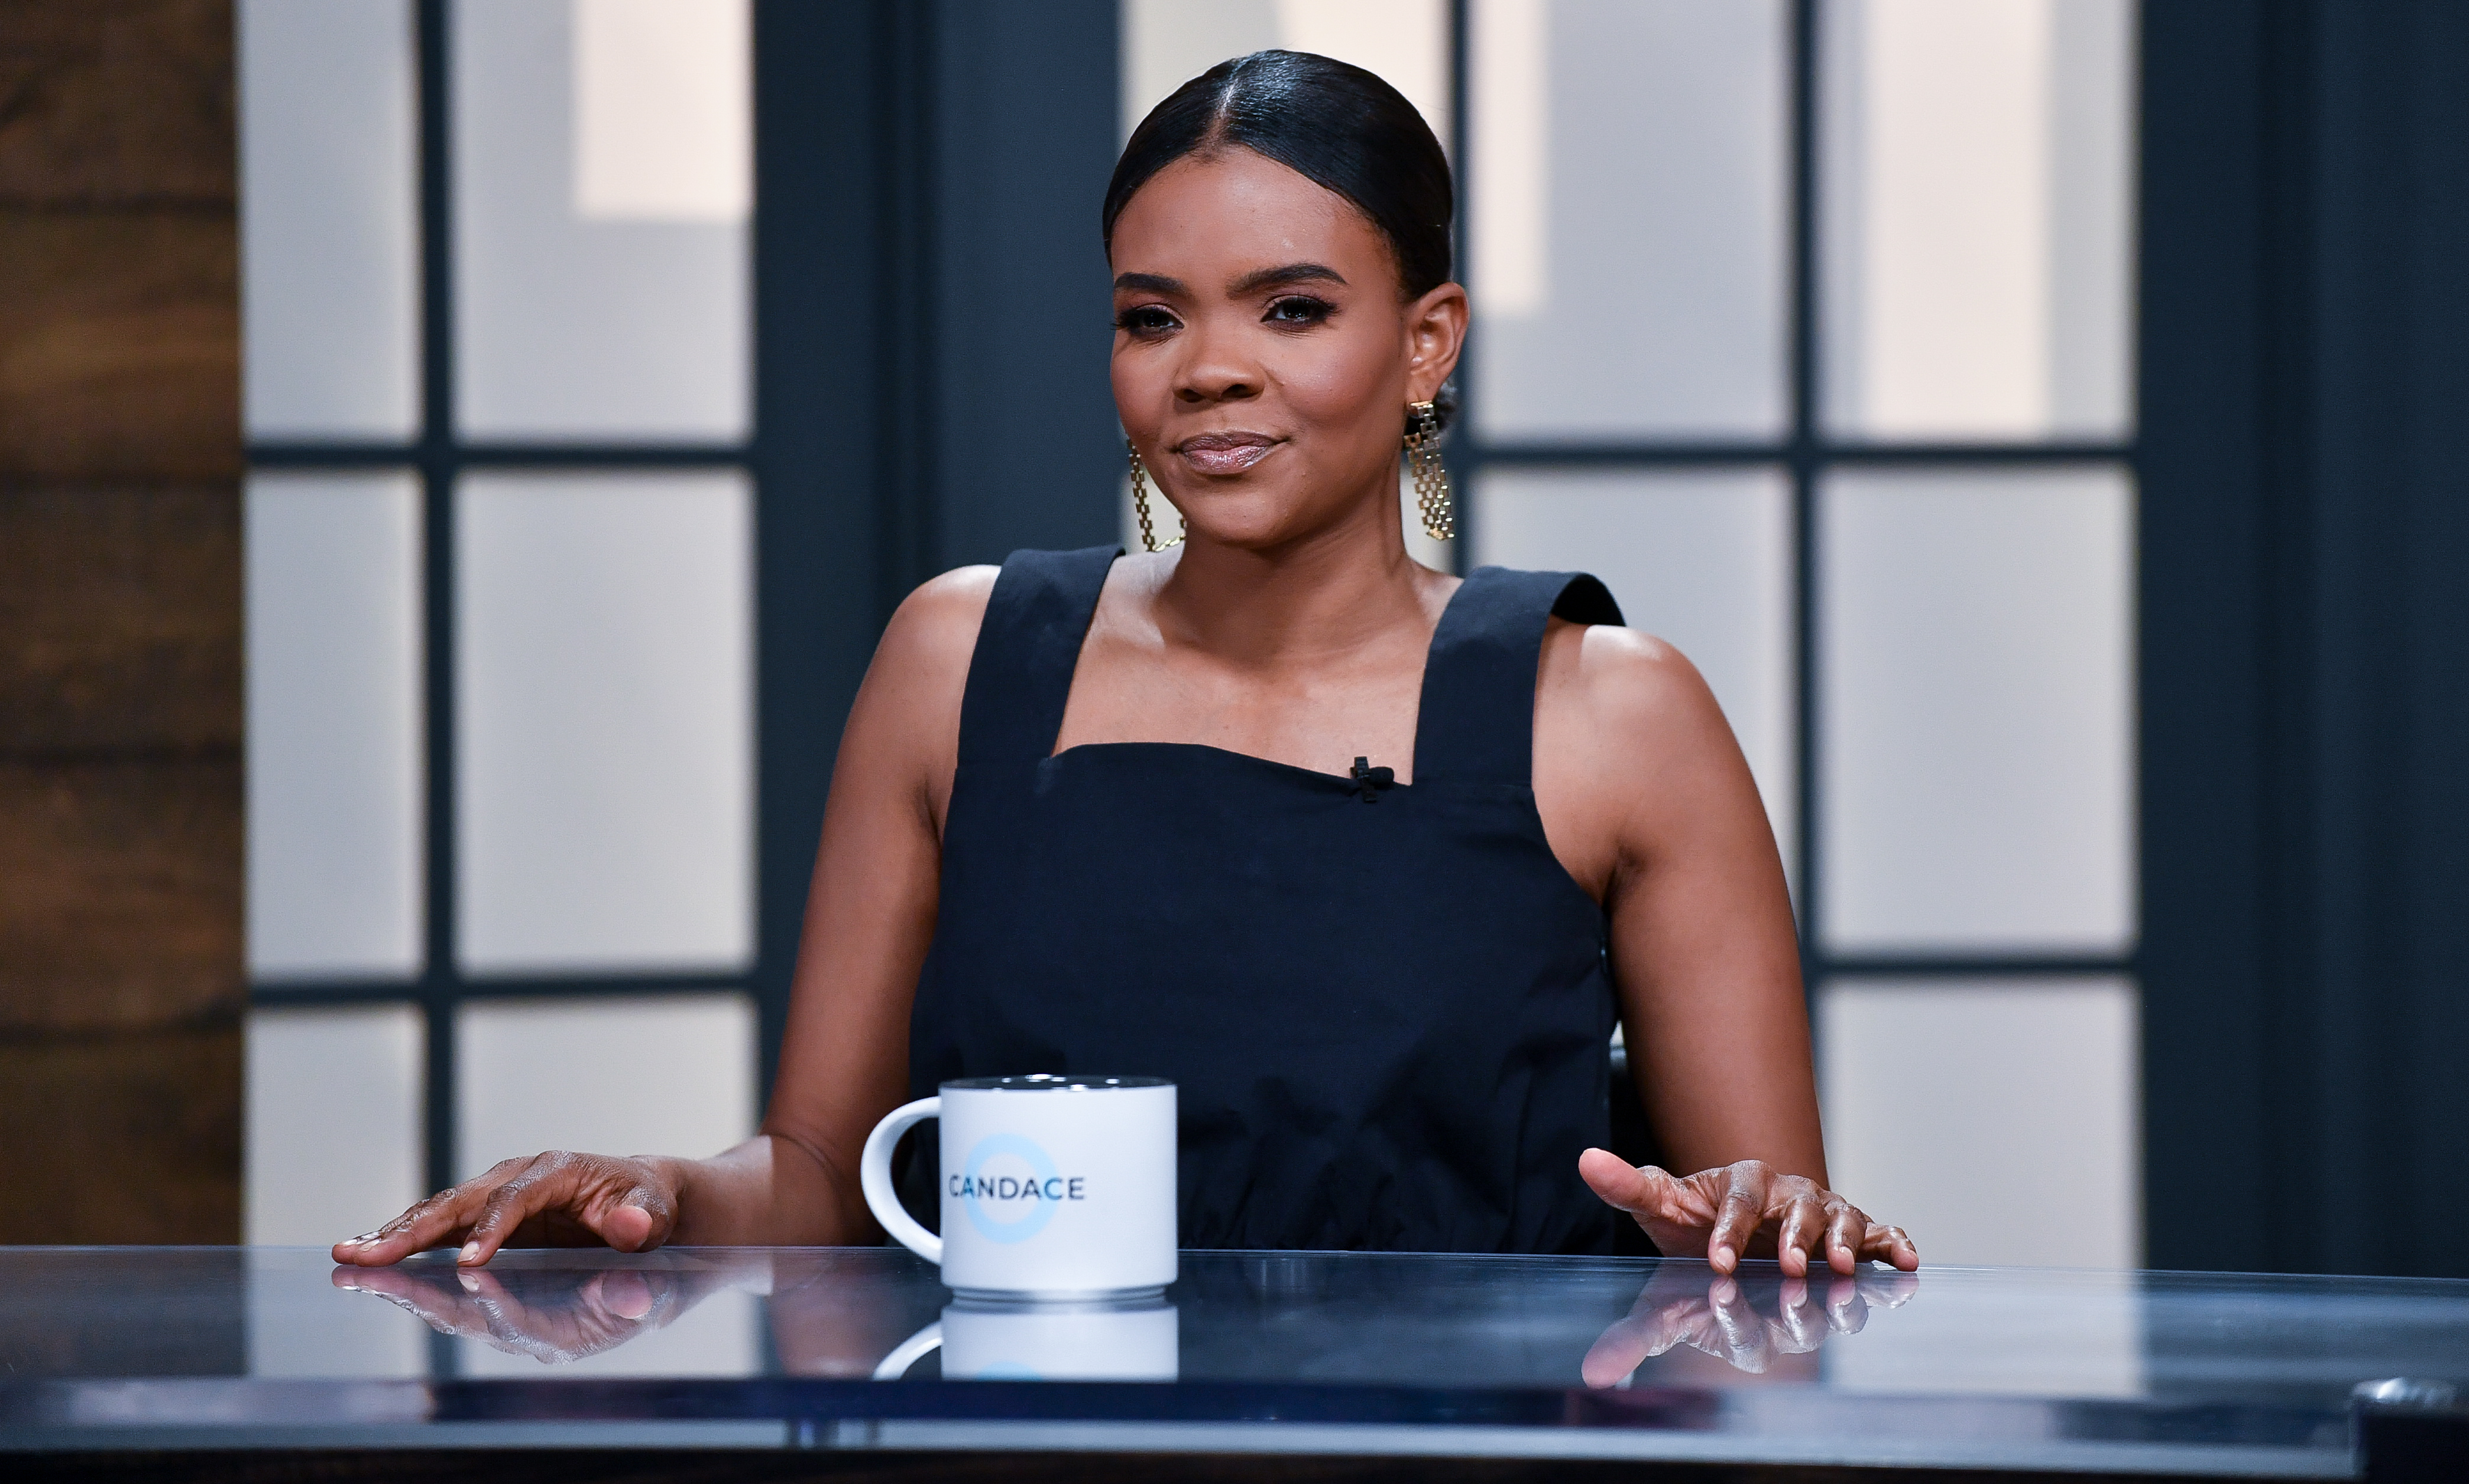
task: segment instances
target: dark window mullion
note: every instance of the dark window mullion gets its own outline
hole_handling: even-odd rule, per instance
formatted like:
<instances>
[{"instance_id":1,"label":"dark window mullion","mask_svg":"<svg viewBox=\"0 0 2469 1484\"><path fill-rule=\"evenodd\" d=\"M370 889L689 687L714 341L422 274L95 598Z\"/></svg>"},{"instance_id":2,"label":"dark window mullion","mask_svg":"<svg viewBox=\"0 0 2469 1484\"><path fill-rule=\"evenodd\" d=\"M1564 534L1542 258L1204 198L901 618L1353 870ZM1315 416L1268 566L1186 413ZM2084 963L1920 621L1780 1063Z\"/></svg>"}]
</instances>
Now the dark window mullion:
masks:
<instances>
[{"instance_id":1,"label":"dark window mullion","mask_svg":"<svg viewBox=\"0 0 2469 1484\"><path fill-rule=\"evenodd\" d=\"M751 976L746 972L648 971L635 973L457 976L453 992L458 1004L498 1000L618 998L710 993L756 993ZM422 1002L430 992L425 981L338 978L328 980L273 981L253 986L252 1003L259 1006L302 1006Z\"/></svg>"},{"instance_id":2,"label":"dark window mullion","mask_svg":"<svg viewBox=\"0 0 2469 1484\"><path fill-rule=\"evenodd\" d=\"M1788 453L1792 507L1795 890L1803 972L1803 987L1815 1041L1815 997L1827 967L1821 935L1817 716L1819 645L1816 615L1816 484L1827 454L1818 424L1817 220L1818 17L1816 0L1794 0L1790 18L1789 190L1789 434Z\"/></svg>"},{"instance_id":3,"label":"dark window mullion","mask_svg":"<svg viewBox=\"0 0 2469 1484\"><path fill-rule=\"evenodd\" d=\"M511 467L658 468L692 467L749 468L756 459L753 444L681 445L555 443L463 443L456 445L455 459L464 468L490 466Z\"/></svg>"},{"instance_id":4,"label":"dark window mullion","mask_svg":"<svg viewBox=\"0 0 2469 1484\"><path fill-rule=\"evenodd\" d=\"M450 245L450 53L448 0L417 0L420 243L422 428L418 454L423 502L425 885L425 959L420 986L425 1027L423 1123L427 1187L442 1191L455 1180L455 997L453 694L453 608L452 300ZM430 1336L429 1370L441 1380L460 1373L459 1357L450 1336Z\"/></svg>"},{"instance_id":5,"label":"dark window mullion","mask_svg":"<svg viewBox=\"0 0 2469 1484\"><path fill-rule=\"evenodd\" d=\"M455 1167L455 896L453 651L454 485L450 151L449 0L418 0L422 433L417 452L424 501L425 852L425 962L420 985L426 1016L425 1133L427 1184L434 1191L452 1183Z\"/></svg>"},{"instance_id":6,"label":"dark window mullion","mask_svg":"<svg viewBox=\"0 0 2469 1484\"><path fill-rule=\"evenodd\" d=\"M665 445L537 443L457 443L443 437L411 445L341 441L273 442L251 445L247 457L252 466L271 468L367 468L438 464L451 474L479 467L606 469L644 468L749 469L757 459L751 444Z\"/></svg>"},{"instance_id":7,"label":"dark window mullion","mask_svg":"<svg viewBox=\"0 0 2469 1484\"><path fill-rule=\"evenodd\" d=\"M1473 568L1472 548L1483 514L1471 497L1476 476L1492 455L1473 432L1471 413L1480 380L1472 375L1474 341L1481 335L1470 319L1455 375L1461 408L1450 435L1442 444L1443 465L1452 486L1456 529L1450 556L1454 571L1461 576ZM1470 40L1469 0L1452 0L1449 8L1450 161L1454 173L1456 219L1453 224L1459 282L1471 286L1471 174L1468 163L1471 94L1467 73Z\"/></svg>"},{"instance_id":8,"label":"dark window mullion","mask_svg":"<svg viewBox=\"0 0 2469 1484\"><path fill-rule=\"evenodd\" d=\"M246 461L252 469L357 469L416 467L422 465L426 451L424 443L400 443L305 440L251 443L246 450Z\"/></svg>"},{"instance_id":9,"label":"dark window mullion","mask_svg":"<svg viewBox=\"0 0 2469 1484\"><path fill-rule=\"evenodd\" d=\"M1889 979L1926 981L2131 976L2136 972L2136 959L2131 954L2065 954L1958 951L1907 954L1838 952L1826 956L1826 973L1834 980Z\"/></svg>"},{"instance_id":10,"label":"dark window mullion","mask_svg":"<svg viewBox=\"0 0 2469 1484\"><path fill-rule=\"evenodd\" d=\"M2010 467L2019 465L2100 464L2132 461L2133 445L2109 443L2057 443L2013 444L1831 442L1811 437L1775 442L1730 442L1471 443L1468 458L1489 465L1654 468L1658 467L1784 463L1802 456L1816 466L1931 465Z\"/></svg>"}]
</instances>

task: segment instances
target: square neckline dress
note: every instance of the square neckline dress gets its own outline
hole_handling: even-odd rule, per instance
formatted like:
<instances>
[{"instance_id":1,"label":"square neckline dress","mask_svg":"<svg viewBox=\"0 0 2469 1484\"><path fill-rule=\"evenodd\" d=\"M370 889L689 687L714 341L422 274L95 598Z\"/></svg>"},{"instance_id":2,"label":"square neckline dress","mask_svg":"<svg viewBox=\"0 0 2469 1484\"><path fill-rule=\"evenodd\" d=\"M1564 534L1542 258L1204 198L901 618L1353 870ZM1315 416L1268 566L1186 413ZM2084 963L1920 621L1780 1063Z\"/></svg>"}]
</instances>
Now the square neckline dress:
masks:
<instances>
[{"instance_id":1,"label":"square neckline dress","mask_svg":"<svg viewBox=\"0 0 2469 1484\"><path fill-rule=\"evenodd\" d=\"M1549 617L1619 625L1619 608L1593 576L1479 568L1453 593L1435 630L1421 686L1412 783L1380 786L1201 744L1119 741L1054 751L1072 681L1116 547L1013 553L998 576L971 660L943 841L936 927L911 1009L910 1095L924 1098L952 1078L1035 1073L1165 1076L1178 1084L1181 1246L1520 1253L1609 1253L1614 1217L1577 1174L1579 1153L1608 1142L1608 1038L1615 1019L1605 915L1551 852L1531 789L1536 668Z\"/></svg>"}]
</instances>

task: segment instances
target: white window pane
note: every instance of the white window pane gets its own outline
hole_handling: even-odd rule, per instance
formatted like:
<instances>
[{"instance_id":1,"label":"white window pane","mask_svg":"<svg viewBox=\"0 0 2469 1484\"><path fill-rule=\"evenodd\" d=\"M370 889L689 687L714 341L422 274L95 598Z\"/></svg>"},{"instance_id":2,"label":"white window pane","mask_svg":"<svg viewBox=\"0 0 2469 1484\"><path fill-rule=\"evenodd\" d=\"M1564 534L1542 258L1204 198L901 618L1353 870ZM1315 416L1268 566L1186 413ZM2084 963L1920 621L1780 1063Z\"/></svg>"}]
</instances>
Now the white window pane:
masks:
<instances>
[{"instance_id":1,"label":"white window pane","mask_svg":"<svg viewBox=\"0 0 2469 1484\"><path fill-rule=\"evenodd\" d=\"M1713 688L1750 763L1787 863L1792 859L1794 783L1791 527L1789 486L1778 470L1749 469L1656 473L1529 472L1489 474L1479 488L1478 562L1532 569L1590 571L1609 586L1630 626L1667 639L1690 658Z\"/></svg>"},{"instance_id":2,"label":"white window pane","mask_svg":"<svg viewBox=\"0 0 2469 1484\"><path fill-rule=\"evenodd\" d=\"M1185 82L1224 59L1281 45L1276 0L1122 0L1119 11L1121 59L1120 133L1125 139L1153 107Z\"/></svg>"},{"instance_id":3,"label":"white window pane","mask_svg":"<svg viewBox=\"0 0 2469 1484\"><path fill-rule=\"evenodd\" d=\"M685 220L737 223L747 220L752 202L749 12L740 0L575 0L572 19L576 128L575 207L586 220Z\"/></svg>"},{"instance_id":4,"label":"white window pane","mask_svg":"<svg viewBox=\"0 0 2469 1484\"><path fill-rule=\"evenodd\" d=\"M653 1275L654 1309L636 1325L577 1326L550 1333L607 1347L588 1354L549 1341L507 1341L505 1348L468 1334L457 1341L457 1374L470 1378L586 1379L596 1377L752 1377L764 1373L762 1299L752 1290L711 1287L722 1280L699 1265ZM522 1292L520 1278L512 1285Z\"/></svg>"},{"instance_id":5,"label":"white window pane","mask_svg":"<svg viewBox=\"0 0 2469 1484\"><path fill-rule=\"evenodd\" d=\"M1122 30L1121 128L1124 138L1157 104L1184 83L1223 60L1271 47L1316 53L1374 71L1420 110L1445 150L1450 140L1447 7L1442 0L1123 0L1119 12Z\"/></svg>"},{"instance_id":6,"label":"white window pane","mask_svg":"<svg viewBox=\"0 0 2469 1484\"><path fill-rule=\"evenodd\" d=\"M1824 986L1819 1003L1820 1069L1829 1171L1835 1188L1876 1219L1904 1227L1928 1264L2133 1267L2141 1253L2138 1007L2131 981L2104 979L1932 984L1835 981Z\"/></svg>"},{"instance_id":7,"label":"white window pane","mask_svg":"<svg viewBox=\"0 0 2469 1484\"><path fill-rule=\"evenodd\" d=\"M633 440L741 438L750 427L747 216L750 200L750 26L746 0L489 0L455 5L453 18L457 424L468 436Z\"/></svg>"},{"instance_id":8,"label":"white window pane","mask_svg":"<svg viewBox=\"0 0 2469 1484\"><path fill-rule=\"evenodd\" d=\"M1690 0L1481 0L1472 8L1470 156L1475 379L1482 429L1489 438L1776 435L1786 417L1788 46L1786 6L1775 0L1712 6Z\"/></svg>"},{"instance_id":9,"label":"white window pane","mask_svg":"<svg viewBox=\"0 0 2469 1484\"><path fill-rule=\"evenodd\" d=\"M302 1244L321 1247L378 1226L424 1194L423 1073L425 1039L421 1013L411 1006L255 1009L248 1015L246 1041L246 1241L252 1244Z\"/></svg>"},{"instance_id":10,"label":"white window pane","mask_svg":"<svg viewBox=\"0 0 2469 1484\"><path fill-rule=\"evenodd\" d=\"M751 1001L735 994L683 994L655 997L470 1003L457 1010L457 1126L463 1177L478 1173L499 1159L555 1148L617 1154L666 1153L702 1157L750 1137L755 1122L757 1023ZM560 1375L740 1375L759 1368L762 1337L753 1295L722 1290L625 1344L558 1367ZM533 1353L509 1354L469 1338L458 1346L464 1375L541 1377L542 1363ZM657 1051L658 1076L641 1075L646 1055Z\"/></svg>"},{"instance_id":11,"label":"white window pane","mask_svg":"<svg viewBox=\"0 0 2469 1484\"><path fill-rule=\"evenodd\" d=\"M2005 438L2121 436L2129 423L2134 0L1830 0L1822 15L1827 419L1842 432L1886 438Z\"/></svg>"},{"instance_id":12,"label":"white window pane","mask_svg":"<svg viewBox=\"0 0 2469 1484\"><path fill-rule=\"evenodd\" d=\"M1446 151L1452 132L1449 109L1448 8L1443 0L1348 0L1341 5L1323 0L1277 0L1278 47L1329 57L1376 73L1415 104Z\"/></svg>"},{"instance_id":13,"label":"white window pane","mask_svg":"<svg viewBox=\"0 0 2469 1484\"><path fill-rule=\"evenodd\" d=\"M419 493L410 474L258 474L249 479L246 503L248 939L252 976L414 976L422 966L423 800Z\"/></svg>"},{"instance_id":14,"label":"white window pane","mask_svg":"<svg viewBox=\"0 0 2469 1484\"><path fill-rule=\"evenodd\" d=\"M613 1154L710 1155L750 1137L754 1123L756 1019L750 1000L733 993L613 998L470 1002L458 1009L456 1076L458 1178L478 1174L500 1159L556 1149Z\"/></svg>"},{"instance_id":15,"label":"white window pane","mask_svg":"<svg viewBox=\"0 0 2469 1484\"><path fill-rule=\"evenodd\" d=\"M416 91L410 7L406 0L243 0L238 12L243 251L246 420L251 436L407 438L418 423Z\"/></svg>"},{"instance_id":16,"label":"white window pane","mask_svg":"<svg viewBox=\"0 0 2469 1484\"><path fill-rule=\"evenodd\" d=\"M750 493L735 472L616 475L475 474L458 490L457 717L460 962L476 973L586 968L735 968L751 954L752 779Z\"/></svg>"},{"instance_id":17,"label":"white window pane","mask_svg":"<svg viewBox=\"0 0 2469 1484\"><path fill-rule=\"evenodd\" d=\"M2097 953L2124 951L2134 936L2132 598L2134 499L2121 470L2093 468L2058 471L1876 471L1835 474L1822 488L1819 539L1821 922L1829 946L1840 950L2017 949Z\"/></svg>"},{"instance_id":18,"label":"white window pane","mask_svg":"<svg viewBox=\"0 0 2469 1484\"><path fill-rule=\"evenodd\" d=\"M2051 309L2048 429L2058 437L2126 437L2134 427L2134 256L2137 123L2135 115L2137 7L2134 0L2070 0L2055 6L2051 17L2050 279L2047 298Z\"/></svg>"},{"instance_id":19,"label":"white window pane","mask_svg":"<svg viewBox=\"0 0 2469 1484\"><path fill-rule=\"evenodd\" d=\"M1826 1384L1833 1391L1911 1397L1924 1395L2140 1399L2148 1393L2143 1350L2146 1328L2140 1274L2110 1270L2042 1271L2021 1285L2002 1273L1950 1269L1927 1248L1918 1300L1870 1323L1856 1334L1831 1333L1820 1355Z\"/></svg>"},{"instance_id":20,"label":"white window pane","mask_svg":"<svg viewBox=\"0 0 2469 1484\"><path fill-rule=\"evenodd\" d=\"M335 1286L325 1236L308 1251L253 1246L240 1254L246 1274L248 1374L253 1377L325 1380L351 1378L427 1379L429 1329L419 1317L369 1292L357 1292Z\"/></svg>"}]
</instances>

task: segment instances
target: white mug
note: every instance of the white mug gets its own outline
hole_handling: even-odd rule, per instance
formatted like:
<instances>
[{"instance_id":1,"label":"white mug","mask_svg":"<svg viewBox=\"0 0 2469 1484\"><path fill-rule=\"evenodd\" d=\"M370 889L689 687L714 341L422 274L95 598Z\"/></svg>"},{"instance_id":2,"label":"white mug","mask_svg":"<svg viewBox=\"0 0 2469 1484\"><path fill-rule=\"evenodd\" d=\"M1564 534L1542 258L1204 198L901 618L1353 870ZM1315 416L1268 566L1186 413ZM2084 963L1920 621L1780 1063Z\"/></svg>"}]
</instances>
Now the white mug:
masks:
<instances>
[{"instance_id":1,"label":"white mug","mask_svg":"<svg viewBox=\"0 0 2469 1484\"><path fill-rule=\"evenodd\" d=\"M937 1320L889 1352L874 1372L877 1380L900 1380L926 1354L940 1346L944 1380L1175 1380L1178 1375L1179 1321L1175 1308L1154 1298L1126 1305L955 1301Z\"/></svg>"},{"instance_id":2,"label":"white mug","mask_svg":"<svg viewBox=\"0 0 2469 1484\"><path fill-rule=\"evenodd\" d=\"M1176 1088L1162 1078L1034 1076L947 1080L935 1096L895 1108L870 1134L861 1159L861 1185L870 1209L896 1241L942 1267L944 1283L964 1299L1120 1299L1160 1292L1177 1277ZM891 1184L889 1158L901 1133L926 1118L939 1118L941 1238L927 1231L901 1207Z\"/></svg>"}]
</instances>

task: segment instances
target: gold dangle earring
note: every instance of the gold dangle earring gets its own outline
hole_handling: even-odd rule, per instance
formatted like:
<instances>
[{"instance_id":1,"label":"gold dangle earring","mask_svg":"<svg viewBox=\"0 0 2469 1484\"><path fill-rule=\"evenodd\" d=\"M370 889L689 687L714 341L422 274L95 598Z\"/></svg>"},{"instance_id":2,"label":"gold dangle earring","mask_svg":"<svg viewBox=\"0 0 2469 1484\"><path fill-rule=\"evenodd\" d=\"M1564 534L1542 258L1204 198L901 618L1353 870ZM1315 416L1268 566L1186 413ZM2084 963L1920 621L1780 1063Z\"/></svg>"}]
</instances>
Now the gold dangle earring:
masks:
<instances>
[{"instance_id":1,"label":"gold dangle earring","mask_svg":"<svg viewBox=\"0 0 2469 1484\"><path fill-rule=\"evenodd\" d=\"M1126 442L1132 489L1138 524L1142 540L1146 551L1153 554L1168 549L1182 542L1184 538L1180 535L1161 545L1155 538L1147 494L1146 472L1136 446L1127 435Z\"/></svg>"},{"instance_id":2,"label":"gold dangle earring","mask_svg":"<svg viewBox=\"0 0 2469 1484\"><path fill-rule=\"evenodd\" d=\"M1434 401L1409 404L1403 445L1413 475L1418 507L1427 535L1436 541L1449 541L1455 536L1455 520L1451 487L1438 449L1440 432Z\"/></svg>"}]
</instances>

